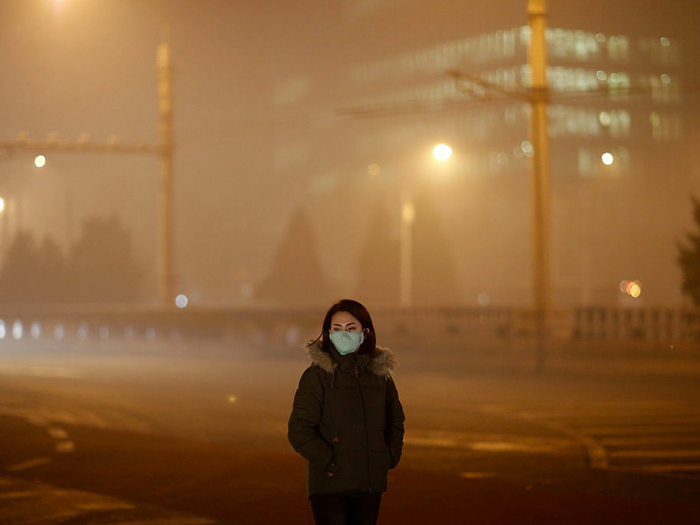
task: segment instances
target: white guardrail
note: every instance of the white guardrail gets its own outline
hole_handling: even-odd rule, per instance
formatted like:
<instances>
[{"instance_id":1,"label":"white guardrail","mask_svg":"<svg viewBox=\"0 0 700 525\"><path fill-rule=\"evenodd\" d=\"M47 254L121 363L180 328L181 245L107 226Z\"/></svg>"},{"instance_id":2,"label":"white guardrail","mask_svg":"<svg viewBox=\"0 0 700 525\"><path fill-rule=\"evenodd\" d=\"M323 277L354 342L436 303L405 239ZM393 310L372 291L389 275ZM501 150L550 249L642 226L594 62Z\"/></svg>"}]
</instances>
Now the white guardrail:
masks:
<instances>
[{"instance_id":1,"label":"white guardrail","mask_svg":"<svg viewBox=\"0 0 700 525\"><path fill-rule=\"evenodd\" d=\"M28 308L0 308L0 341L22 340L85 341L93 340L152 341L202 339L297 345L307 338L318 334L325 309L320 308L274 309L195 309L171 310L123 307L34 309ZM547 340L575 343L605 341L683 343L700 346L700 311L680 309L618 309L602 307L577 307L552 311L547 321ZM436 308L386 309L373 311L375 326L382 336L394 339L412 338L441 340L466 339L520 340L535 338L535 314L530 308Z\"/></svg>"}]
</instances>

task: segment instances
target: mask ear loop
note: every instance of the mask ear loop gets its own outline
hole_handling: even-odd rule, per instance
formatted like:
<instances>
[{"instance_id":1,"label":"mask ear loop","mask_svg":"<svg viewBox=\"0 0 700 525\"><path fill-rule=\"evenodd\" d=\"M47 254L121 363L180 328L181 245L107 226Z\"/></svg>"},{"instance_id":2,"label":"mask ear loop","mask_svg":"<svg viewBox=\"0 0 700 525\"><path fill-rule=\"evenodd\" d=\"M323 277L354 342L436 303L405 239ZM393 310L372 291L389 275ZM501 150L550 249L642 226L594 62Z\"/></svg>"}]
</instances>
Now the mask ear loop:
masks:
<instances>
[{"instance_id":1,"label":"mask ear loop","mask_svg":"<svg viewBox=\"0 0 700 525\"><path fill-rule=\"evenodd\" d=\"M335 371L336 367L334 362L332 365L333 369L332 374L332 389L335 390L337 389L335 385ZM328 333L329 339L330 337L330 329ZM320 335L324 335L323 333Z\"/></svg>"}]
</instances>

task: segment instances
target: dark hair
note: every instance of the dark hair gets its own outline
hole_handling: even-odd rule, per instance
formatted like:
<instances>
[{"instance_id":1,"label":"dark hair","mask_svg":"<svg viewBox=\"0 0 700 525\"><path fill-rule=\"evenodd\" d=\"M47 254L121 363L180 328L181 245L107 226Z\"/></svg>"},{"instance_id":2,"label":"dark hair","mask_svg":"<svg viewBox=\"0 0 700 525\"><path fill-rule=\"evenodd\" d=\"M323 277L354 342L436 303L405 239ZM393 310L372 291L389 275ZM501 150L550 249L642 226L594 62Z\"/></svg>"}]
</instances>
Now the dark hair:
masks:
<instances>
[{"instance_id":1,"label":"dark hair","mask_svg":"<svg viewBox=\"0 0 700 525\"><path fill-rule=\"evenodd\" d=\"M330 347L331 343L329 335L333 315L338 312L347 312L356 318L360 323L363 330L369 329L369 333L365 335L365 338L358 351L359 354L370 354L376 349L376 335L371 317L367 309L359 302L349 299L343 299L332 306L327 312L323 322L321 335L316 340L309 344L309 346L320 339L322 340L322 350L330 354Z\"/></svg>"}]
</instances>

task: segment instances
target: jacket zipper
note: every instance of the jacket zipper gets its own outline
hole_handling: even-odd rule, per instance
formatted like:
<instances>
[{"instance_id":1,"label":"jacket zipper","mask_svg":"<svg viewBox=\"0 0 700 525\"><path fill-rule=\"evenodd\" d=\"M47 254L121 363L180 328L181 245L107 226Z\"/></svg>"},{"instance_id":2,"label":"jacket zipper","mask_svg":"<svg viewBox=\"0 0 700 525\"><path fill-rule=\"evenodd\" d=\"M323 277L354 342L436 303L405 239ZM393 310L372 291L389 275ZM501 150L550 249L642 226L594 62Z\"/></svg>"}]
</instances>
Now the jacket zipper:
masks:
<instances>
[{"instance_id":1,"label":"jacket zipper","mask_svg":"<svg viewBox=\"0 0 700 525\"><path fill-rule=\"evenodd\" d=\"M365 436L366 443L367 465L367 469L369 492L374 492L371 486L370 459L369 440L367 430L367 420L366 409L364 399L359 381L359 368L357 362L355 365L355 375L362 404L363 412L363 432Z\"/></svg>"}]
</instances>

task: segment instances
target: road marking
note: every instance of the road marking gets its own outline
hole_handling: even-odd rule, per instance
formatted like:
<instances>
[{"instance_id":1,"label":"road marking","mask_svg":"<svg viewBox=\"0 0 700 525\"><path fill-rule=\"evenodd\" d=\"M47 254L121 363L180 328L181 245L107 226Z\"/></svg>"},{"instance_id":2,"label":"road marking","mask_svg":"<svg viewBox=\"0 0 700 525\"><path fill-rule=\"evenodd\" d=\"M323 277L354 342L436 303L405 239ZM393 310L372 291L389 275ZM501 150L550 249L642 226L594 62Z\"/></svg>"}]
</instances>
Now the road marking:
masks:
<instances>
[{"instance_id":1,"label":"road marking","mask_svg":"<svg viewBox=\"0 0 700 525\"><path fill-rule=\"evenodd\" d=\"M686 443L700 444L700 436L696 435L652 435L650 436L620 437L605 437L600 440L604 445L614 447L621 447L643 445L688 444Z\"/></svg>"},{"instance_id":2,"label":"road marking","mask_svg":"<svg viewBox=\"0 0 700 525\"><path fill-rule=\"evenodd\" d=\"M700 435L700 426L696 425L668 425L661 424L652 426L641 426L637 427L623 426L586 427L589 434L598 436L609 435L616 435L621 436L628 435L651 434L691 434Z\"/></svg>"},{"instance_id":3,"label":"road marking","mask_svg":"<svg viewBox=\"0 0 700 525\"><path fill-rule=\"evenodd\" d=\"M556 418L563 421L571 420L571 426L581 427L614 426L635 426L659 424L700 425L700 416L696 415L677 415L655 414L641 415L635 414L626 416L628 420L622 421L623 416L618 415L612 416L601 416L597 418L583 418L569 415Z\"/></svg>"},{"instance_id":4,"label":"road marking","mask_svg":"<svg viewBox=\"0 0 700 525\"><path fill-rule=\"evenodd\" d=\"M631 468L629 469L632 470L648 471L657 472L693 472L695 471L700 472L700 464L697 463L693 464L689 464L685 463L681 464L671 464L665 463L663 464L657 464L645 465L637 469Z\"/></svg>"},{"instance_id":5,"label":"road marking","mask_svg":"<svg viewBox=\"0 0 700 525\"><path fill-rule=\"evenodd\" d=\"M482 406L483 411L509 417L515 417L568 434L585 446L589 456L591 467L624 472L657 474L696 479L700 474L700 428L699 407L672 402L659 401L653 402L560 404L535 407L518 404ZM616 447L612 451L605 447Z\"/></svg>"},{"instance_id":6,"label":"road marking","mask_svg":"<svg viewBox=\"0 0 700 525\"><path fill-rule=\"evenodd\" d=\"M509 434L483 434L460 432L421 430L413 430L410 435L404 438L404 444L420 447L461 449L485 452L514 452L537 453L558 453L571 450L572 446L571 441L566 439Z\"/></svg>"},{"instance_id":7,"label":"road marking","mask_svg":"<svg viewBox=\"0 0 700 525\"><path fill-rule=\"evenodd\" d=\"M49 435L54 439L68 439L68 433L63 429L56 427L52 427L48 429L48 431Z\"/></svg>"},{"instance_id":8,"label":"road marking","mask_svg":"<svg viewBox=\"0 0 700 525\"><path fill-rule=\"evenodd\" d=\"M70 440L61 440L56 442L54 449L55 452L60 453L69 453L74 452L75 448L74 442Z\"/></svg>"},{"instance_id":9,"label":"road marking","mask_svg":"<svg viewBox=\"0 0 700 525\"><path fill-rule=\"evenodd\" d=\"M39 466L50 463L52 459L48 457L39 457L34 459L10 466L6 468L6 471L11 472L17 472L27 470Z\"/></svg>"},{"instance_id":10,"label":"road marking","mask_svg":"<svg viewBox=\"0 0 700 525\"><path fill-rule=\"evenodd\" d=\"M16 491L12 492L0 493L0 499L12 499L33 498L41 495L41 493L36 491Z\"/></svg>"},{"instance_id":11,"label":"road marking","mask_svg":"<svg viewBox=\"0 0 700 525\"><path fill-rule=\"evenodd\" d=\"M115 522L111 525L204 525L215 524L218 522L204 518L186 518L168 518L140 521L119 522Z\"/></svg>"},{"instance_id":12,"label":"road marking","mask_svg":"<svg viewBox=\"0 0 700 525\"><path fill-rule=\"evenodd\" d=\"M76 504L75 506L83 510L92 511L123 510L127 510L136 508L135 506L124 502L116 501L112 502L107 501L107 502L86 503L80 504Z\"/></svg>"},{"instance_id":13,"label":"road marking","mask_svg":"<svg viewBox=\"0 0 700 525\"><path fill-rule=\"evenodd\" d=\"M495 473L491 472L463 472L459 474L459 478L460 477L468 479L482 479L491 478L495 477Z\"/></svg>"},{"instance_id":14,"label":"road marking","mask_svg":"<svg viewBox=\"0 0 700 525\"><path fill-rule=\"evenodd\" d=\"M696 449L686 450L679 450L675 449L667 450L635 450L613 451L609 453L612 458L684 458L693 459L700 458L700 450Z\"/></svg>"},{"instance_id":15,"label":"road marking","mask_svg":"<svg viewBox=\"0 0 700 525\"><path fill-rule=\"evenodd\" d=\"M0 363L0 374L7 375L13 375L37 377L75 378L85 377L85 372L80 370L68 368L55 367L26 366L10 365Z\"/></svg>"}]
</instances>

